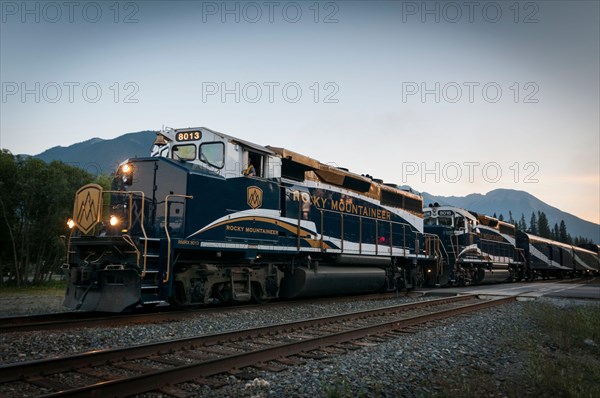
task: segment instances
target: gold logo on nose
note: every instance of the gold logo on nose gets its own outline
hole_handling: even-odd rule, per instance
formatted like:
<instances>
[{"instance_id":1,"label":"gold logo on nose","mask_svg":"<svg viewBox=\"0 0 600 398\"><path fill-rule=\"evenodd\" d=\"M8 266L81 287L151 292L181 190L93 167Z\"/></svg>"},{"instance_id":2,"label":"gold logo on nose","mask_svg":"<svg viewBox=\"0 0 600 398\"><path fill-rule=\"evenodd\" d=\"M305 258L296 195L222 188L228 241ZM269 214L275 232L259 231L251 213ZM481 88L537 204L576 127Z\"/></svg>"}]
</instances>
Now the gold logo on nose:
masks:
<instances>
[{"instance_id":1,"label":"gold logo on nose","mask_svg":"<svg viewBox=\"0 0 600 398\"><path fill-rule=\"evenodd\" d=\"M247 204L253 209L259 208L263 205L262 204L263 191L259 188L255 186L251 186L247 188Z\"/></svg>"},{"instance_id":2,"label":"gold logo on nose","mask_svg":"<svg viewBox=\"0 0 600 398\"><path fill-rule=\"evenodd\" d=\"M88 234L100 220L101 215L102 197L102 187L96 184L88 184L78 190L76 194L74 209L74 220L78 229L84 234Z\"/></svg>"}]
</instances>

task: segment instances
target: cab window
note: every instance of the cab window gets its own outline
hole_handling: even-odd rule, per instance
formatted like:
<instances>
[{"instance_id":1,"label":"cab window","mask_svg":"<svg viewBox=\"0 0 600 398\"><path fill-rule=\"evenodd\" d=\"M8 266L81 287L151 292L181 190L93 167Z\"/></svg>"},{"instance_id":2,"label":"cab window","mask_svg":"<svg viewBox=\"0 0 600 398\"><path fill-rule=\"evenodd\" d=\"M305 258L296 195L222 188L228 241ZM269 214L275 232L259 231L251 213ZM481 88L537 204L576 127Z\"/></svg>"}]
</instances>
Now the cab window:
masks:
<instances>
[{"instance_id":1,"label":"cab window","mask_svg":"<svg viewBox=\"0 0 600 398\"><path fill-rule=\"evenodd\" d=\"M438 217L438 224L440 225L447 226L451 226L453 225L452 218L450 217Z\"/></svg>"},{"instance_id":2,"label":"cab window","mask_svg":"<svg viewBox=\"0 0 600 398\"><path fill-rule=\"evenodd\" d=\"M223 168L224 164L224 152L225 148L223 142L211 142L209 143L205 143L200 145L200 160L205 163L217 168Z\"/></svg>"},{"instance_id":3,"label":"cab window","mask_svg":"<svg viewBox=\"0 0 600 398\"><path fill-rule=\"evenodd\" d=\"M432 225L436 225L436 219L434 218L426 218L425 221L425 225L431 226Z\"/></svg>"},{"instance_id":4,"label":"cab window","mask_svg":"<svg viewBox=\"0 0 600 398\"><path fill-rule=\"evenodd\" d=\"M462 217L456 217L455 220L455 227L458 229L464 229L465 227L464 222L464 218Z\"/></svg>"},{"instance_id":5,"label":"cab window","mask_svg":"<svg viewBox=\"0 0 600 398\"><path fill-rule=\"evenodd\" d=\"M196 159L196 144L186 144L184 145L178 145L173 147L172 152L172 159L177 160L192 160Z\"/></svg>"}]
</instances>

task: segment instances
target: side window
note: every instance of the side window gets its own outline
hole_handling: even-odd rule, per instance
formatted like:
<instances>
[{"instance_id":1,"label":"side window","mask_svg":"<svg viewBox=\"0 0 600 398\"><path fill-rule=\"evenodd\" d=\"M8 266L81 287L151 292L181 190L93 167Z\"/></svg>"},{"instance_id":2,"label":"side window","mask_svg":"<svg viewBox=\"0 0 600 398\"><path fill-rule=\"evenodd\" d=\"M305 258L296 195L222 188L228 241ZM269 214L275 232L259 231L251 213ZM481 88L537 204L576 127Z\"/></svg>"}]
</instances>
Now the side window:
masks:
<instances>
[{"instance_id":1,"label":"side window","mask_svg":"<svg viewBox=\"0 0 600 398\"><path fill-rule=\"evenodd\" d=\"M464 218L462 217L456 217L455 220L455 227L458 229L464 229L465 225L464 224Z\"/></svg>"},{"instance_id":2,"label":"side window","mask_svg":"<svg viewBox=\"0 0 600 398\"><path fill-rule=\"evenodd\" d=\"M248 152L248 163L244 172L244 175L252 176L256 176L263 177L263 157L261 154L253 152Z\"/></svg>"},{"instance_id":3,"label":"side window","mask_svg":"<svg viewBox=\"0 0 600 398\"><path fill-rule=\"evenodd\" d=\"M224 164L224 155L225 147L222 142L211 142L209 143L205 143L200 145L200 160L205 163L217 168L223 168Z\"/></svg>"},{"instance_id":4,"label":"side window","mask_svg":"<svg viewBox=\"0 0 600 398\"><path fill-rule=\"evenodd\" d=\"M178 145L173 147L172 152L172 159L177 160L192 160L196 159L196 144L186 144L184 145Z\"/></svg>"}]
</instances>

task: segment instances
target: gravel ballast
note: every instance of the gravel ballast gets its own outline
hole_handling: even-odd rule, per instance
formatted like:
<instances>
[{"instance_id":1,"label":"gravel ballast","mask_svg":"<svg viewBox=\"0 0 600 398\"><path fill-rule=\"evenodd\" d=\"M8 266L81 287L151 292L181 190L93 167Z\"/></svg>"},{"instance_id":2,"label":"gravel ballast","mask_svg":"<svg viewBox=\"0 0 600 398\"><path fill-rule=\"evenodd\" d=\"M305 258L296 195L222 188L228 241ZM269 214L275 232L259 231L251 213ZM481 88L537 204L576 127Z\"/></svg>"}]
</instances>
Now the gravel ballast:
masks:
<instances>
[{"instance_id":1,"label":"gravel ballast","mask_svg":"<svg viewBox=\"0 0 600 398\"><path fill-rule=\"evenodd\" d=\"M254 381L228 375L218 377L227 384L217 390L189 383L178 386L196 396L225 397L309 397L332 396L429 397L444 394L447 379L469 379L473 374L494 385L499 397L506 396L506 390L519 381L526 360L519 349L520 341L533 326L524 315L525 306L532 303L517 302L444 321L433 328L423 328L419 331L340 355L331 356L319 360L303 359L304 365L292 367L278 373L253 369ZM72 354L97 349L114 348L163 340L280 323L374 308L426 299L402 297L397 299L338 302L249 309L207 316L198 316L178 322L88 329L77 329L66 332L39 332L0 334L1 364ZM580 305L577 300L540 299L556 305ZM162 396L157 393L149 393L144 396Z\"/></svg>"},{"instance_id":2,"label":"gravel ballast","mask_svg":"<svg viewBox=\"0 0 600 398\"><path fill-rule=\"evenodd\" d=\"M184 320L166 323L144 324L125 326L74 329L66 333L62 331L38 331L0 334L0 345L3 349L0 353L0 364L46 358L61 355L74 354L94 350L117 348L178 338L188 337L290 322L318 317L322 317L431 299L423 297L403 297L381 300L361 300L358 296L356 301L326 302L312 303L291 303L280 306L265 306L264 308L240 309L234 312L228 311L218 314L204 315L200 313L196 316Z\"/></svg>"}]
</instances>

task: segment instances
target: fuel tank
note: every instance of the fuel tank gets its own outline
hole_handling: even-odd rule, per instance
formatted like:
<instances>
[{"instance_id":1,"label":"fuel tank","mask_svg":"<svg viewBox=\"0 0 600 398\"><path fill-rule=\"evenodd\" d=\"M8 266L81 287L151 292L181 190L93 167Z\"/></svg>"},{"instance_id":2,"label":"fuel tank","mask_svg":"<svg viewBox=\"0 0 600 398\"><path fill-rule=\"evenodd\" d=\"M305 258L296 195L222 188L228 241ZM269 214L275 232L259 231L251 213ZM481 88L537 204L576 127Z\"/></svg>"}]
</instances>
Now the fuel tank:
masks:
<instances>
[{"instance_id":1,"label":"fuel tank","mask_svg":"<svg viewBox=\"0 0 600 398\"><path fill-rule=\"evenodd\" d=\"M367 293L380 291L384 286L386 279L386 274L384 270L379 268L355 267L327 266L319 266L315 269L311 269L304 267L298 267L294 269L293 273L286 274L282 281L279 296L285 298L291 298L317 296L336 295Z\"/></svg>"}]
</instances>

